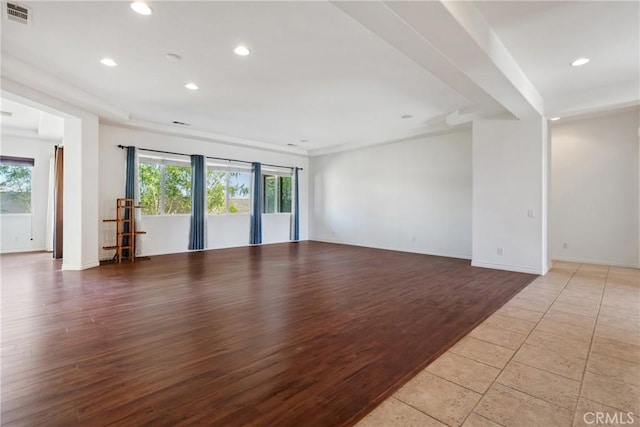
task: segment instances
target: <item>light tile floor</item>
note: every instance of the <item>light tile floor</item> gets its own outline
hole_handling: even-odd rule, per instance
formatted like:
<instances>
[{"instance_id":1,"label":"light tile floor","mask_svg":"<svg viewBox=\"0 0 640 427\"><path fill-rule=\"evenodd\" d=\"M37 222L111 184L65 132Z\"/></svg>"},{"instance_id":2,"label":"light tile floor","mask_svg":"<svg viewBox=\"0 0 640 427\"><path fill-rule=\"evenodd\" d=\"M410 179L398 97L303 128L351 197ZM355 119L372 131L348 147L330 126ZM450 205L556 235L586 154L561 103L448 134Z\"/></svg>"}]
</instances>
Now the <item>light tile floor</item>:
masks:
<instances>
[{"instance_id":1,"label":"light tile floor","mask_svg":"<svg viewBox=\"0 0 640 427\"><path fill-rule=\"evenodd\" d=\"M358 427L431 426L547 426L640 425L640 270L594 265L557 262L548 274L537 279L363 419Z\"/></svg>"}]
</instances>

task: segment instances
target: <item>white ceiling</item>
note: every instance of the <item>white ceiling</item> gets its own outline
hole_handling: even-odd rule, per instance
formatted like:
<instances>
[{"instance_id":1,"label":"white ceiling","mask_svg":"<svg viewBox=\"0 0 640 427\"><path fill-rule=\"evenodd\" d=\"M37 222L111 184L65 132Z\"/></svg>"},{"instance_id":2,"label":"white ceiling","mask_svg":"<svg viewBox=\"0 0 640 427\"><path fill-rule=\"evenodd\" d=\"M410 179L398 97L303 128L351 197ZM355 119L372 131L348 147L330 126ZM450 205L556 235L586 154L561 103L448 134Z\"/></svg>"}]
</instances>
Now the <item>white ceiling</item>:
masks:
<instances>
[{"instance_id":1,"label":"white ceiling","mask_svg":"<svg viewBox=\"0 0 640 427\"><path fill-rule=\"evenodd\" d=\"M479 116L509 113L518 116L529 110L540 112L537 96L544 100L546 114L616 106L638 100L638 46L638 3L630 2L418 2L151 2L153 16L136 15L126 2L27 2L33 14L32 26L2 20L3 76L61 97L88 94L110 111L120 111L119 121L131 124L170 124L175 120L190 123L190 130L253 141L266 147L288 149L287 144L295 144L306 153L319 154L332 147L347 147L395 140L459 124ZM589 56L593 61L581 69L569 67L569 62L579 56ZM253 53L245 58L234 55L233 48L240 43L249 47ZM483 45L483 36L498 35L504 47L493 45ZM27 78L26 66L43 72L51 78ZM109 69L98 62L107 55L120 65ZM183 56L180 62L168 62L163 55L170 52ZM183 84L196 81L201 90L188 91ZM609 87L606 97L597 95ZM55 78L67 84L57 86ZM401 119L405 113L414 117Z\"/></svg>"},{"instance_id":2,"label":"white ceiling","mask_svg":"<svg viewBox=\"0 0 640 427\"><path fill-rule=\"evenodd\" d=\"M477 6L525 73L544 98L549 111L557 99L569 97L582 93L625 83L626 89L637 96L640 67L640 1L551 1L529 2L490 2L478 2ZM570 67L569 62L580 57L591 58L590 64L580 67Z\"/></svg>"},{"instance_id":3,"label":"white ceiling","mask_svg":"<svg viewBox=\"0 0 640 427\"><path fill-rule=\"evenodd\" d=\"M0 117L0 127L3 135L11 135L38 139L57 140L61 140L63 136L64 122L62 118L53 115L3 97L0 100L0 111L10 113L10 117L4 115Z\"/></svg>"}]
</instances>

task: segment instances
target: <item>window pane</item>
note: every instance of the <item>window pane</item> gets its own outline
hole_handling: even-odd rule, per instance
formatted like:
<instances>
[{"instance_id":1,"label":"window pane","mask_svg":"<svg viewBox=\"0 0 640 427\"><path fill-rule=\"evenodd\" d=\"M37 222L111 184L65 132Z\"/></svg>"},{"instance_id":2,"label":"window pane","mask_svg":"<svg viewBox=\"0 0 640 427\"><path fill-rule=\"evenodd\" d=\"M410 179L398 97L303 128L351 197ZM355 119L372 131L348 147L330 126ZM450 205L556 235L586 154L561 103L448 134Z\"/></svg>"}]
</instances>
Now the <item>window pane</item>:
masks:
<instances>
[{"instance_id":1,"label":"window pane","mask_svg":"<svg viewBox=\"0 0 640 427\"><path fill-rule=\"evenodd\" d=\"M141 211L142 215L161 215L161 165L157 164L139 162L140 199L140 203L142 207Z\"/></svg>"},{"instance_id":2,"label":"window pane","mask_svg":"<svg viewBox=\"0 0 640 427\"><path fill-rule=\"evenodd\" d=\"M226 172L211 170L207 170L207 196L208 214L226 214Z\"/></svg>"},{"instance_id":3,"label":"window pane","mask_svg":"<svg viewBox=\"0 0 640 427\"><path fill-rule=\"evenodd\" d=\"M191 212L191 168L184 166L165 165L165 187L164 214L187 214Z\"/></svg>"},{"instance_id":4,"label":"window pane","mask_svg":"<svg viewBox=\"0 0 640 427\"><path fill-rule=\"evenodd\" d=\"M288 213L292 212L292 197L291 184L292 180L291 177L279 177L279 199L280 212L284 212Z\"/></svg>"},{"instance_id":5,"label":"window pane","mask_svg":"<svg viewBox=\"0 0 640 427\"><path fill-rule=\"evenodd\" d=\"M18 214L31 213L32 167L2 163L0 166L0 205L1 213L14 214Z\"/></svg>"},{"instance_id":6,"label":"window pane","mask_svg":"<svg viewBox=\"0 0 640 427\"><path fill-rule=\"evenodd\" d=\"M229 213L250 213L250 180L251 174L247 172L228 172Z\"/></svg>"},{"instance_id":7,"label":"window pane","mask_svg":"<svg viewBox=\"0 0 640 427\"><path fill-rule=\"evenodd\" d=\"M264 194L264 213L276 213L275 205L276 206L276 176L263 176Z\"/></svg>"}]
</instances>

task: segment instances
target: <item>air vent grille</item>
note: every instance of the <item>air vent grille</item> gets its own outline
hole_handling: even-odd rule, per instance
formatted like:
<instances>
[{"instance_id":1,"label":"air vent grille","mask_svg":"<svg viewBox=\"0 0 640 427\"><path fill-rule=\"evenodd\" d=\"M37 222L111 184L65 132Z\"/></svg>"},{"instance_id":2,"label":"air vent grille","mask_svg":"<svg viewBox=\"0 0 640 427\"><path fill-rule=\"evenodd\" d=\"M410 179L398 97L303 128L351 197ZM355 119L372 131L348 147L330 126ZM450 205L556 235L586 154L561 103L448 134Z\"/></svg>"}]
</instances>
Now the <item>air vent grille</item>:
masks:
<instances>
[{"instance_id":1,"label":"air vent grille","mask_svg":"<svg viewBox=\"0 0 640 427\"><path fill-rule=\"evenodd\" d=\"M27 25L30 23L30 9L20 5L13 3L8 2L6 5L6 15L7 19L13 21L21 23Z\"/></svg>"}]
</instances>

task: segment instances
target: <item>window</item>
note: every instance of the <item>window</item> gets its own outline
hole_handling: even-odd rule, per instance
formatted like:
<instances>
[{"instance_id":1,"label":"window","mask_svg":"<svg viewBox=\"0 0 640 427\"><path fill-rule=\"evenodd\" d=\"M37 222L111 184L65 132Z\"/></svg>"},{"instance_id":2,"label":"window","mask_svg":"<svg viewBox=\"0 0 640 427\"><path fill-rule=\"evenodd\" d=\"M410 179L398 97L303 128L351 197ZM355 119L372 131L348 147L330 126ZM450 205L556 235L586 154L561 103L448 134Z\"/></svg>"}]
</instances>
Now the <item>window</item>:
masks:
<instances>
[{"instance_id":1,"label":"window","mask_svg":"<svg viewBox=\"0 0 640 427\"><path fill-rule=\"evenodd\" d=\"M292 213L292 199L291 184L292 178L289 176L263 175L263 213Z\"/></svg>"},{"instance_id":2,"label":"window","mask_svg":"<svg viewBox=\"0 0 640 427\"><path fill-rule=\"evenodd\" d=\"M227 173L228 175L228 213L250 213L250 194L249 190L250 180L250 173L246 172L235 172L231 171Z\"/></svg>"},{"instance_id":3,"label":"window","mask_svg":"<svg viewBox=\"0 0 640 427\"><path fill-rule=\"evenodd\" d=\"M244 214L250 212L250 173L244 171L222 168L210 167L207 172L207 198L208 212L211 215L224 214Z\"/></svg>"},{"instance_id":4,"label":"window","mask_svg":"<svg viewBox=\"0 0 640 427\"><path fill-rule=\"evenodd\" d=\"M278 182L279 185L278 190L280 212L284 212L291 213L292 211L292 186L291 188L292 178L290 177L279 177Z\"/></svg>"},{"instance_id":5,"label":"window","mask_svg":"<svg viewBox=\"0 0 640 427\"><path fill-rule=\"evenodd\" d=\"M143 207L141 211L143 215L184 214L189 214L191 210L191 167L183 165L176 161L149 159L145 158L140 160L139 167L140 191L140 203Z\"/></svg>"},{"instance_id":6,"label":"window","mask_svg":"<svg viewBox=\"0 0 640 427\"><path fill-rule=\"evenodd\" d=\"M34 164L34 159L4 156L0 156L0 212L3 214L31 214L32 177L32 172Z\"/></svg>"}]
</instances>

